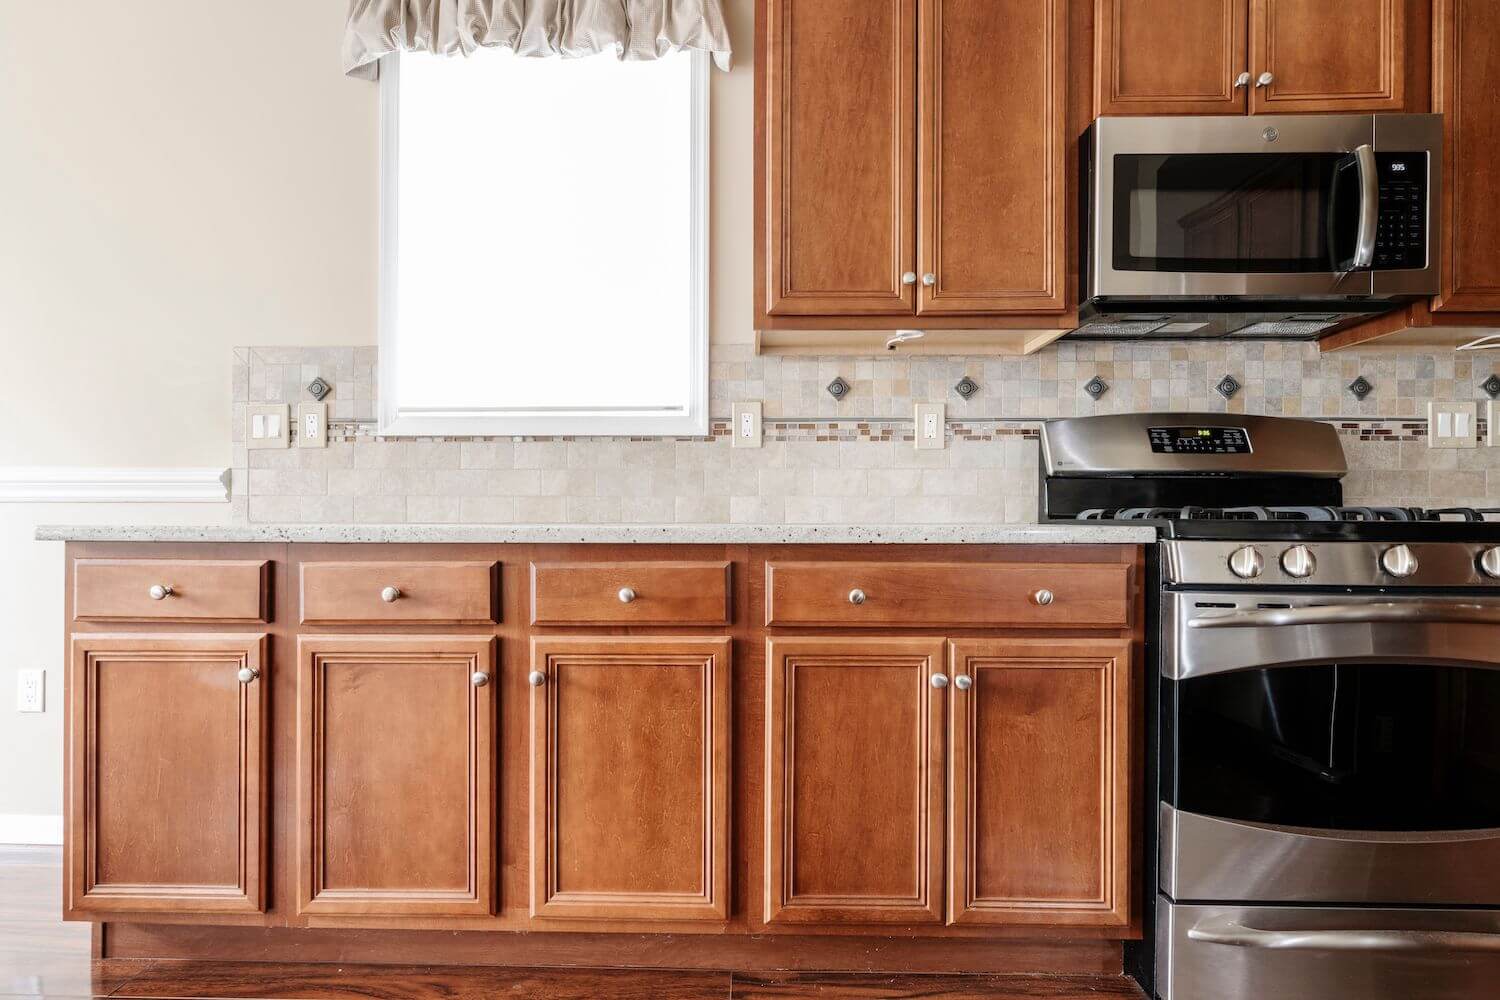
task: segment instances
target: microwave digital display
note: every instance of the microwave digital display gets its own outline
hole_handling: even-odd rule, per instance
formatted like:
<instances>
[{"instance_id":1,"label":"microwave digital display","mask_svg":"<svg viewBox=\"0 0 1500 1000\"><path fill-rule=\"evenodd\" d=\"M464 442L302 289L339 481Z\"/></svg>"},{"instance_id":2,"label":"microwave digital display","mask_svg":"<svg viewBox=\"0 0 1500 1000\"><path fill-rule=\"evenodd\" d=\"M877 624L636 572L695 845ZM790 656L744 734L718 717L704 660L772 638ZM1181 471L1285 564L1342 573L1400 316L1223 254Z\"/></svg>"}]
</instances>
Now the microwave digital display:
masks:
<instances>
[{"instance_id":1,"label":"microwave digital display","mask_svg":"<svg viewBox=\"0 0 1500 1000\"><path fill-rule=\"evenodd\" d=\"M1250 454L1252 449L1248 433L1243 427L1196 427L1149 427L1148 432L1152 452L1158 454Z\"/></svg>"}]
</instances>

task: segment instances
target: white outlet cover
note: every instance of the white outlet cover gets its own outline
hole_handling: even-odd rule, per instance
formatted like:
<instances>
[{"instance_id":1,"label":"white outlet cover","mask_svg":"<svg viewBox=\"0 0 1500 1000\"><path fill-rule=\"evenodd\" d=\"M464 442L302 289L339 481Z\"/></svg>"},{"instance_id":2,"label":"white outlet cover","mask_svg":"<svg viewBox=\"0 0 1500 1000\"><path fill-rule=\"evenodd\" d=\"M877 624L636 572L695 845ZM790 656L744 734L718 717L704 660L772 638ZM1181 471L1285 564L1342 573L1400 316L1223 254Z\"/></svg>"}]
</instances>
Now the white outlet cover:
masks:
<instances>
[{"instance_id":1,"label":"white outlet cover","mask_svg":"<svg viewBox=\"0 0 1500 1000\"><path fill-rule=\"evenodd\" d=\"M1493 400L1486 403L1487 428L1486 443L1490 448L1500 445L1500 435L1497 431L1496 421L1500 413L1500 404Z\"/></svg>"},{"instance_id":2,"label":"white outlet cover","mask_svg":"<svg viewBox=\"0 0 1500 1000\"><path fill-rule=\"evenodd\" d=\"M919 450L939 450L945 448L945 438L946 408L945 404L919 404L915 405L914 421L915 425L915 447Z\"/></svg>"},{"instance_id":3,"label":"white outlet cover","mask_svg":"<svg viewBox=\"0 0 1500 1000\"><path fill-rule=\"evenodd\" d=\"M18 671L17 710L21 712L45 712L45 671L41 669L23 669Z\"/></svg>"},{"instance_id":4,"label":"white outlet cover","mask_svg":"<svg viewBox=\"0 0 1500 1000\"><path fill-rule=\"evenodd\" d=\"M257 450L287 448L290 443L290 404L257 404L247 407L247 422L245 439L246 449Z\"/></svg>"},{"instance_id":5,"label":"white outlet cover","mask_svg":"<svg viewBox=\"0 0 1500 1000\"><path fill-rule=\"evenodd\" d=\"M760 448L763 442L762 431L762 414L763 406L760 400L732 403L731 422L732 448Z\"/></svg>"},{"instance_id":6,"label":"white outlet cover","mask_svg":"<svg viewBox=\"0 0 1500 1000\"><path fill-rule=\"evenodd\" d=\"M1477 402L1444 402L1430 401L1429 405L1428 422L1428 433L1429 447L1436 449L1454 449L1473 448L1477 446Z\"/></svg>"},{"instance_id":7,"label":"white outlet cover","mask_svg":"<svg viewBox=\"0 0 1500 1000\"><path fill-rule=\"evenodd\" d=\"M328 408L326 403L316 402L301 402L297 408L297 447L302 448L325 448L328 442L327 429L327 418Z\"/></svg>"}]
</instances>

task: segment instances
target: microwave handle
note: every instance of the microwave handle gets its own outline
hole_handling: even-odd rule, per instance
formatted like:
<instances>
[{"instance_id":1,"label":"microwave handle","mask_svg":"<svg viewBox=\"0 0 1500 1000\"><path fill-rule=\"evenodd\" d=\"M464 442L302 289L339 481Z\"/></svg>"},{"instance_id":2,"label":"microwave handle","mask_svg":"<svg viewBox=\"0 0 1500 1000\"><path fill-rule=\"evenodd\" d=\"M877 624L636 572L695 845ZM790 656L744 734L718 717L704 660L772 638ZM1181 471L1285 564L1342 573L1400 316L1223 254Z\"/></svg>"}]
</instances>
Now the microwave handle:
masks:
<instances>
[{"instance_id":1,"label":"microwave handle","mask_svg":"<svg viewBox=\"0 0 1500 1000\"><path fill-rule=\"evenodd\" d=\"M1370 144L1362 144L1353 151L1360 190L1358 228L1352 265L1355 270L1367 269L1374 265L1379 207L1379 183L1374 151Z\"/></svg>"}]
</instances>

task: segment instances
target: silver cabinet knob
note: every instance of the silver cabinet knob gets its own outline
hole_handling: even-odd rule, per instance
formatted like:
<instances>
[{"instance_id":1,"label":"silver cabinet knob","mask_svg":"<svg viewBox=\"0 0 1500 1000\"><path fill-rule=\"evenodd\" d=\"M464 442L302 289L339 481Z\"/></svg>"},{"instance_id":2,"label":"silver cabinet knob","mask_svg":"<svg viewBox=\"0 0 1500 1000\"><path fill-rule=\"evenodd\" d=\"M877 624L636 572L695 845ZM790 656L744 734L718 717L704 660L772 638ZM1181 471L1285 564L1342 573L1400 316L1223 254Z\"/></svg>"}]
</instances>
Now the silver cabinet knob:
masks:
<instances>
[{"instance_id":1,"label":"silver cabinet knob","mask_svg":"<svg viewBox=\"0 0 1500 1000\"><path fill-rule=\"evenodd\" d=\"M1253 579L1260 576L1264 567L1264 561L1258 549L1253 546L1244 546L1237 549L1229 556L1228 567L1235 576L1242 579Z\"/></svg>"},{"instance_id":2,"label":"silver cabinet knob","mask_svg":"<svg viewBox=\"0 0 1500 1000\"><path fill-rule=\"evenodd\" d=\"M249 684L259 678L261 672L256 668L248 665L240 668L237 672L237 679L242 684Z\"/></svg>"},{"instance_id":3,"label":"silver cabinet knob","mask_svg":"<svg viewBox=\"0 0 1500 1000\"><path fill-rule=\"evenodd\" d=\"M1043 588L1035 592L1031 597L1037 605L1042 606L1051 605L1055 599L1054 593L1048 589Z\"/></svg>"},{"instance_id":4,"label":"silver cabinet knob","mask_svg":"<svg viewBox=\"0 0 1500 1000\"><path fill-rule=\"evenodd\" d=\"M534 670L528 674L528 681L531 686L536 687L540 687L546 683L546 676L542 671Z\"/></svg>"},{"instance_id":5,"label":"silver cabinet knob","mask_svg":"<svg viewBox=\"0 0 1500 1000\"><path fill-rule=\"evenodd\" d=\"M623 587L618 592L618 598L620 602L628 604L636 600L637 594L631 587Z\"/></svg>"},{"instance_id":6,"label":"silver cabinet knob","mask_svg":"<svg viewBox=\"0 0 1500 1000\"><path fill-rule=\"evenodd\" d=\"M1274 75L1268 71L1264 71L1257 77L1255 85L1258 88L1268 87L1274 80Z\"/></svg>"},{"instance_id":7,"label":"silver cabinet knob","mask_svg":"<svg viewBox=\"0 0 1500 1000\"><path fill-rule=\"evenodd\" d=\"M151 586L148 592L151 599L161 601L174 594L173 588L168 585L157 584Z\"/></svg>"},{"instance_id":8,"label":"silver cabinet knob","mask_svg":"<svg viewBox=\"0 0 1500 1000\"><path fill-rule=\"evenodd\" d=\"M867 596L863 590L857 588L850 591L848 598L849 602L854 605L861 605L866 602Z\"/></svg>"},{"instance_id":9,"label":"silver cabinet knob","mask_svg":"<svg viewBox=\"0 0 1500 1000\"><path fill-rule=\"evenodd\" d=\"M1239 74L1235 81L1234 85L1235 89L1240 89L1248 86L1251 79L1251 75L1247 70Z\"/></svg>"},{"instance_id":10,"label":"silver cabinet knob","mask_svg":"<svg viewBox=\"0 0 1500 1000\"><path fill-rule=\"evenodd\" d=\"M1295 578L1306 578L1312 576L1316 569L1316 559L1312 551L1306 545L1296 545L1284 551L1280 558L1281 567L1287 574Z\"/></svg>"},{"instance_id":11,"label":"silver cabinet knob","mask_svg":"<svg viewBox=\"0 0 1500 1000\"><path fill-rule=\"evenodd\" d=\"M1493 579L1500 579L1500 547L1491 547L1482 552L1478 560L1478 565L1481 572L1486 576Z\"/></svg>"},{"instance_id":12,"label":"silver cabinet knob","mask_svg":"<svg viewBox=\"0 0 1500 1000\"><path fill-rule=\"evenodd\" d=\"M916 272L908 271L902 274L901 279L901 283L907 286L914 285L917 280Z\"/></svg>"},{"instance_id":13,"label":"silver cabinet knob","mask_svg":"<svg viewBox=\"0 0 1500 1000\"><path fill-rule=\"evenodd\" d=\"M1395 546L1384 551L1381 556L1381 567L1390 575L1399 578L1405 578L1413 575L1417 572L1419 565L1417 558L1409 546L1403 544Z\"/></svg>"},{"instance_id":14,"label":"silver cabinet knob","mask_svg":"<svg viewBox=\"0 0 1500 1000\"><path fill-rule=\"evenodd\" d=\"M392 586L388 586L383 588L380 594L382 600L387 603L393 603L403 596L399 588Z\"/></svg>"},{"instance_id":15,"label":"silver cabinet knob","mask_svg":"<svg viewBox=\"0 0 1500 1000\"><path fill-rule=\"evenodd\" d=\"M973 679L968 675L964 674L960 674L955 677L953 682L957 689L964 691L970 690L973 685Z\"/></svg>"},{"instance_id":16,"label":"silver cabinet knob","mask_svg":"<svg viewBox=\"0 0 1500 1000\"><path fill-rule=\"evenodd\" d=\"M931 674L929 681L932 688L941 690L947 687L950 679L944 674L938 673Z\"/></svg>"},{"instance_id":17,"label":"silver cabinet knob","mask_svg":"<svg viewBox=\"0 0 1500 1000\"><path fill-rule=\"evenodd\" d=\"M922 283L924 286L931 287L935 285L937 281L935 273L927 272L922 275Z\"/></svg>"},{"instance_id":18,"label":"silver cabinet knob","mask_svg":"<svg viewBox=\"0 0 1500 1000\"><path fill-rule=\"evenodd\" d=\"M476 671L471 674L471 684L475 687L484 687L490 682L491 678L489 673L482 671Z\"/></svg>"}]
</instances>

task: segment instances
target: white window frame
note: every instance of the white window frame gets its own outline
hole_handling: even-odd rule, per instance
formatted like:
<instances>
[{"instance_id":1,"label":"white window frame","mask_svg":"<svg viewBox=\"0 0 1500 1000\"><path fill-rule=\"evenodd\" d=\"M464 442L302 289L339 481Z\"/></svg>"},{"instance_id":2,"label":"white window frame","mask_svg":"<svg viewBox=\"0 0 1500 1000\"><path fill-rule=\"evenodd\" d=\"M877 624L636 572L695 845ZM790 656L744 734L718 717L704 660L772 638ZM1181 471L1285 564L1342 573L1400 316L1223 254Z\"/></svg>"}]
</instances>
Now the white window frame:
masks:
<instances>
[{"instance_id":1,"label":"white window frame","mask_svg":"<svg viewBox=\"0 0 1500 1000\"><path fill-rule=\"evenodd\" d=\"M686 406L670 408L448 409L399 407L397 403L397 232L400 54L383 57L379 65L379 316L378 433L387 436L700 436L708 434L709 426L709 127L710 53L694 50L691 57L691 242L689 398Z\"/></svg>"}]
</instances>

